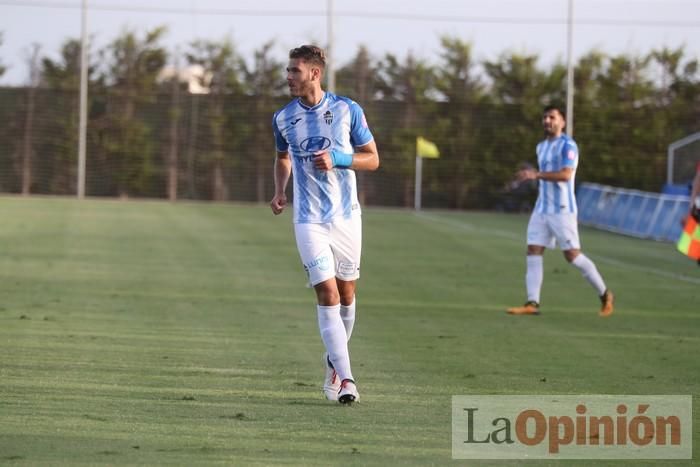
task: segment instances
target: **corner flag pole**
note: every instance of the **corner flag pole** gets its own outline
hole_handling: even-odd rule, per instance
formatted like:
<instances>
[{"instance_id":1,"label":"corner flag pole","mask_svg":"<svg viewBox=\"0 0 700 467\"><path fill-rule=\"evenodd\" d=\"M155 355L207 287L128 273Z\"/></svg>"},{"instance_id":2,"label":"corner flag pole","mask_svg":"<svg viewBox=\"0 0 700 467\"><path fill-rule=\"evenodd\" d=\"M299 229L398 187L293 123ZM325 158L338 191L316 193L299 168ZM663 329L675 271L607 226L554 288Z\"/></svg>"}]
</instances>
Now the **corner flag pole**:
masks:
<instances>
[{"instance_id":1,"label":"corner flag pole","mask_svg":"<svg viewBox=\"0 0 700 467\"><path fill-rule=\"evenodd\" d=\"M417 212L421 209L422 187L422 158L419 153L418 148L416 151L415 182L414 197L414 208Z\"/></svg>"},{"instance_id":2,"label":"corner flag pole","mask_svg":"<svg viewBox=\"0 0 700 467\"><path fill-rule=\"evenodd\" d=\"M414 201L414 208L417 212L421 209L422 199L422 172L423 158L439 158L440 152L437 146L433 142L429 141L419 135L416 139L416 157L415 178Z\"/></svg>"}]
</instances>

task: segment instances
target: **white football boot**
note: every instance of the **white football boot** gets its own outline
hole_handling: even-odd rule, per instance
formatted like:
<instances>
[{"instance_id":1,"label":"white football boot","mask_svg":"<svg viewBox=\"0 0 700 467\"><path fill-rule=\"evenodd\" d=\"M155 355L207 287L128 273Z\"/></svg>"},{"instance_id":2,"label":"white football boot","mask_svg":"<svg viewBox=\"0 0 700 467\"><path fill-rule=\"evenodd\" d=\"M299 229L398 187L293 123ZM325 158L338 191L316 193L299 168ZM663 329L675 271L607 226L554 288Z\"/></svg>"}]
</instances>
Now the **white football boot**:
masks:
<instances>
[{"instance_id":1,"label":"white football boot","mask_svg":"<svg viewBox=\"0 0 700 467\"><path fill-rule=\"evenodd\" d=\"M355 402L359 402L360 396L354 381L349 379L346 379L341 382L339 393L338 391L337 399L339 403L348 405Z\"/></svg>"},{"instance_id":2,"label":"white football boot","mask_svg":"<svg viewBox=\"0 0 700 467\"><path fill-rule=\"evenodd\" d=\"M322 388L325 396L329 400L334 401L338 400L339 391L341 387L341 383L337 373L330 362L328 354L324 352L323 360L325 371L325 376Z\"/></svg>"}]
</instances>

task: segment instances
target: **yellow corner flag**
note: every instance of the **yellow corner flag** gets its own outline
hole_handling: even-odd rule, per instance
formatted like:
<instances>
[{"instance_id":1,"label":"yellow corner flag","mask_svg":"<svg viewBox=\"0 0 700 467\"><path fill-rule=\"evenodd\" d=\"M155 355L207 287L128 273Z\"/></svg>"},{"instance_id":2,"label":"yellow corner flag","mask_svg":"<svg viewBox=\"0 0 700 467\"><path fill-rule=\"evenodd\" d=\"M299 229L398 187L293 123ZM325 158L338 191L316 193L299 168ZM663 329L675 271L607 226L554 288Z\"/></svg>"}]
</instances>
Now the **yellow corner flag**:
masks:
<instances>
[{"instance_id":1,"label":"yellow corner flag","mask_svg":"<svg viewBox=\"0 0 700 467\"><path fill-rule=\"evenodd\" d=\"M424 138L419 136L416 141L417 153L418 156L424 158L439 158L440 154L439 150L433 142L429 141Z\"/></svg>"}]
</instances>

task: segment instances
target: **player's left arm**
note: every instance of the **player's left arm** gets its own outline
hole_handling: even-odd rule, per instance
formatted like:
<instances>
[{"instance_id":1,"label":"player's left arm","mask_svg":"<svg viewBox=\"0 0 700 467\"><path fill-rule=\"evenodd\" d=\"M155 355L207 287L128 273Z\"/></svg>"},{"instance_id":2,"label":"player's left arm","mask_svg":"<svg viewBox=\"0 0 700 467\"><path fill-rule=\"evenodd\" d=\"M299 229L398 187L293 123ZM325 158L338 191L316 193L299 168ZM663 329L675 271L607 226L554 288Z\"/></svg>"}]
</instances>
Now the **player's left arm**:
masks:
<instances>
[{"instance_id":1,"label":"player's left arm","mask_svg":"<svg viewBox=\"0 0 700 467\"><path fill-rule=\"evenodd\" d=\"M344 153L334 149L330 151L325 150L314 153L314 164L317 169L322 170L330 170L335 167L340 168L349 168L354 170L373 171L379 167L379 159L377 147L373 136L369 128L362 108L354 102L350 102L350 113L351 117L350 134L350 141L354 149L354 153Z\"/></svg>"},{"instance_id":2,"label":"player's left arm","mask_svg":"<svg viewBox=\"0 0 700 467\"><path fill-rule=\"evenodd\" d=\"M350 106L351 112L351 141L353 145L355 153L353 154L352 163L349 167L355 170L370 171L378 170L379 164L379 157L376 143L368 125L363 109L358 105L354 103Z\"/></svg>"},{"instance_id":3,"label":"player's left arm","mask_svg":"<svg viewBox=\"0 0 700 467\"><path fill-rule=\"evenodd\" d=\"M329 151L325 150L314 153L314 166L320 170L330 170L335 167L342 168L349 168L354 170L375 171L379 166L379 159L378 152L375 141L373 139L368 143L354 148L355 153L344 153L334 150Z\"/></svg>"},{"instance_id":4,"label":"player's left arm","mask_svg":"<svg viewBox=\"0 0 700 467\"><path fill-rule=\"evenodd\" d=\"M373 140L366 144L355 148L356 151L353 155L353 160L350 168L355 170L372 171L377 170L379 166L379 157L377 147L375 141Z\"/></svg>"}]
</instances>

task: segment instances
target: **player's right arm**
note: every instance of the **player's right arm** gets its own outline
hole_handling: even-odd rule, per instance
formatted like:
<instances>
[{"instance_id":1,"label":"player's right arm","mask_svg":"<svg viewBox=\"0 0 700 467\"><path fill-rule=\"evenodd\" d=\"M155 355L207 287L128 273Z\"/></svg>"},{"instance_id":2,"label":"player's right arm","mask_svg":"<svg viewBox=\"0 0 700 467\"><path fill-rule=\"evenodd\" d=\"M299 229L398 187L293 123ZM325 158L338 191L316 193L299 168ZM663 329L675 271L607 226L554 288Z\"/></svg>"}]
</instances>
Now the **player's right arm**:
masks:
<instances>
[{"instance_id":1,"label":"player's right arm","mask_svg":"<svg viewBox=\"0 0 700 467\"><path fill-rule=\"evenodd\" d=\"M273 176L274 180L275 192L270 204L273 214L277 215L283 212L287 203L286 192L286 188L291 175L291 160L289 152L289 143L282 134L278 125L278 121L279 111L273 115L272 126L277 152L274 164L274 171Z\"/></svg>"},{"instance_id":2,"label":"player's right arm","mask_svg":"<svg viewBox=\"0 0 700 467\"><path fill-rule=\"evenodd\" d=\"M288 152L278 152L274 164L274 177L275 193L273 198L270 203L272 211L275 215L282 213L286 206L287 200L285 192L291 173L291 160Z\"/></svg>"},{"instance_id":3,"label":"player's right arm","mask_svg":"<svg viewBox=\"0 0 700 467\"><path fill-rule=\"evenodd\" d=\"M537 171L535 174L535 178L541 180L552 182L566 182L571 179L577 166L578 152L578 148L572 140L567 140L562 147L560 155L560 163L561 169L556 171Z\"/></svg>"},{"instance_id":4,"label":"player's right arm","mask_svg":"<svg viewBox=\"0 0 700 467\"><path fill-rule=\"evenodd\" d=\"M574 169L566 167L558 171L550 172L536 172L534 177L541 180L553 182L565 182L570 180L574 172Z\"/></svg>"}]
</instances>

